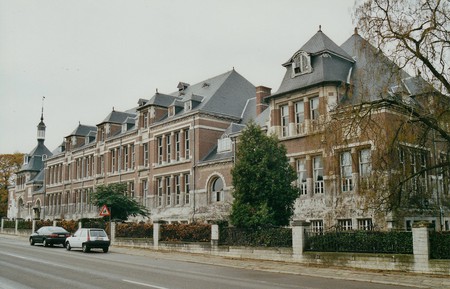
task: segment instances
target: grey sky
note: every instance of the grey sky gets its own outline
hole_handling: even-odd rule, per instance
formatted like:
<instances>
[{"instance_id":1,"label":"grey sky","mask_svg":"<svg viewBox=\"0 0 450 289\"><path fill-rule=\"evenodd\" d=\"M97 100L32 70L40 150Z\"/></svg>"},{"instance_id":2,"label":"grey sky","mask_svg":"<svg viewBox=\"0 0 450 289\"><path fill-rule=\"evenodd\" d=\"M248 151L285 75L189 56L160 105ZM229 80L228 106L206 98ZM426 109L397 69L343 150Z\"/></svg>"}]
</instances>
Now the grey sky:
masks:
<instances>
[{"instance_id":1,"label":"grey sky","mask_svg":"<svg viewBox=\"0 0 450 289\"><path fill-rule=\"evenodd\" d=\"M351 11L355 0L253 0L208 0L18 0L0 0L0 138L0 154L18 152L29 153L36 144L36 127L40 118L42 96L45 96L44 109L44 121L47 126L45 145L53 151L79 124L97 125L108 115L112 108L121 111L135 107L139 98L150 98L158 87L159 92L168 93L174 92L179 81L193 84L225 72L233 68L255 85L271 86L276 92L284 74L282 64L322 27L322 31L340 46L353 32Z\"/></svg>"}]
</instances>

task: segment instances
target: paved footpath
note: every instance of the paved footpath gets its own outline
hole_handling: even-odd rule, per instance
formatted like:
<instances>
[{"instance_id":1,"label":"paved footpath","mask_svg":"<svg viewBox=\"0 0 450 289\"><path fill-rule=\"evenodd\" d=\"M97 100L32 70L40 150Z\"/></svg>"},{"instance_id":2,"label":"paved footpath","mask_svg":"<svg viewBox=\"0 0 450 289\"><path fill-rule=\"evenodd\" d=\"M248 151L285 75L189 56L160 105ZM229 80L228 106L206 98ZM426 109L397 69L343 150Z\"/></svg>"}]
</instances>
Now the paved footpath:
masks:
<instances>
[{"instance_id":1,"label":"paved footpath","mask_svg":"<svg viewBox=\"0 0 450 289\"><path fill-rule=\"evenodd\" d=\"M385 284L409 286L415 288L429 288L450 289L450 276L424 274L401 272L366 270L335 267L314 266L291 262L232 258L205 254L163 251L157 251L150 249L146 249L112 246L110 251L120 253L144 256L149 256L156 258L166 259L208 264L255 270L320 277L358 281Z\"/></svg>"}]
</instances>

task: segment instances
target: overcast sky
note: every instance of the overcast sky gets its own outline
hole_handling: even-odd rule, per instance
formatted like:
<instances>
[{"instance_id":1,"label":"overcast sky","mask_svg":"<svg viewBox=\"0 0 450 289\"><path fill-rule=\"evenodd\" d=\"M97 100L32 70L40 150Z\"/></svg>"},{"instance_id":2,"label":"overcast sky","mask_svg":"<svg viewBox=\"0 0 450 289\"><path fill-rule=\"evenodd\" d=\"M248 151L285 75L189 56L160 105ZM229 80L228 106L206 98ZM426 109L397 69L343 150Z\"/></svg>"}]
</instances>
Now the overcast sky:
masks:
<instances>
[{"instance_id":1,"label":"overcast sky","mask_svg":"<svg viewBox=\"0 0 450 289\"><path fill-rule=\"evenodd\" d=\"M352 21L353 0L161 0L0 0L0 154L17 152L28 153L36 146L36 127L40 120L42 100L44 95L44 121L47 127L45 144L52 152L79 124L96 125L103 121L113 108L122 111L135 107L140 98L151 98L157 89L164 94L174 92L179 81L193 84L234 69L256 86L261 85L272 87L274 92L278 89L285 71L281 64L288 60L302 45L318 31L320 24L324 33L339 45L352 35L354 28Z\"/></svg>"}]
</instances>

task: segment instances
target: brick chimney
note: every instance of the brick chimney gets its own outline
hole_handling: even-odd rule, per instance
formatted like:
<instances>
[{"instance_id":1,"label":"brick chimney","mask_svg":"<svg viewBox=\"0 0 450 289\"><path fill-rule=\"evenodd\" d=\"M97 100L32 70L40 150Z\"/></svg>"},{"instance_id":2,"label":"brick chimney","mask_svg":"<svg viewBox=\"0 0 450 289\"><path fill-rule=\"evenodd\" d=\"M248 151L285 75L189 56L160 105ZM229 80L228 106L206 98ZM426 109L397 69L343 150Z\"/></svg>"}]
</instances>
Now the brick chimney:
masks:
<instances>
[{"instance_id":1,"label":"brick chimney","mask_svg":"<svg viewBox=\"0 0 450 289\"><path fill-rule=\"evenodd\" d=\"M264 101L264 98L270 95L271 95L271 88L263 86L257 86L256 89L256 116L260 115L268 106Z\"/></svg>"}]
</instances>

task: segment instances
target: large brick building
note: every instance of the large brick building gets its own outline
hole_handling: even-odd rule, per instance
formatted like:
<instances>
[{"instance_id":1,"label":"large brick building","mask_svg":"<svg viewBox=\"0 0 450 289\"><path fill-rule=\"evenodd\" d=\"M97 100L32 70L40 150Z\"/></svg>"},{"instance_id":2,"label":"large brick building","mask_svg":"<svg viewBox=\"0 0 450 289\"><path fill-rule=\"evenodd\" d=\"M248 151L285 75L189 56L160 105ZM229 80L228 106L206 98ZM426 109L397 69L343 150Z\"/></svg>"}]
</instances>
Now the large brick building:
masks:
<instances>
[{"instance_id":1,"label":"large brick building","mask_svg":"<svg viewBox=\"0 0 450 289\"><path fill-rule=\"evenodd\" d=\"M370 62L374 49L361 49L371 46L356 33L339 47L320 30L283 65L287 70L278 90L271 95L271 89L263 86L256 87L234 70L192 85L180 82L173 93L165 94L158 92L149 99L139 99L137 107L123 112L113 110L104 120L94 126L78 125L53 154L48 152L44 170L45 180L43 187L33 191L26 197L20 184L11 189L10 205L14 207L25 202L42 218L57 218L74 219L98 216L98 209L90 205L90 196L97 185L121 182L127 183L129 195L145 205L150 211L152 220L160 219L171 222L207 221L226 218L230 211L232 200L231 169L239 133L248 121L253 120L269 133L276 134L287 149L289 158L298 175L296 183L300 192L295 209L295 218L309 220L317 231L337 226L342 229L369 229L375 226L382 228L409 228L414 221L427 220L448 229L449 211L445 204L450 199L446 176L422 176L422 185L430 184L434 178L441 181L439 188L428 185L430 208L421 212L409 211L400 217L366 206L364 194L367 190L367 182L377 169L375 160L385 148L377 135L361 132L361 127L346 126L344 121L333 129L340 107L378 100L374 95L382 87L388 87L387 93L403 91L403 96L411 98L420 94L415 79L402 72L401 80L385 77L380 71L368 72L379 65ZM428 166L437 160L438 151L412 143L403 143L409 159ZM379 125L387 131L398 114L387 109L377 115ZM9 217L32 218L32 210L11 209Z\"/></svg>"}]
</instances>

